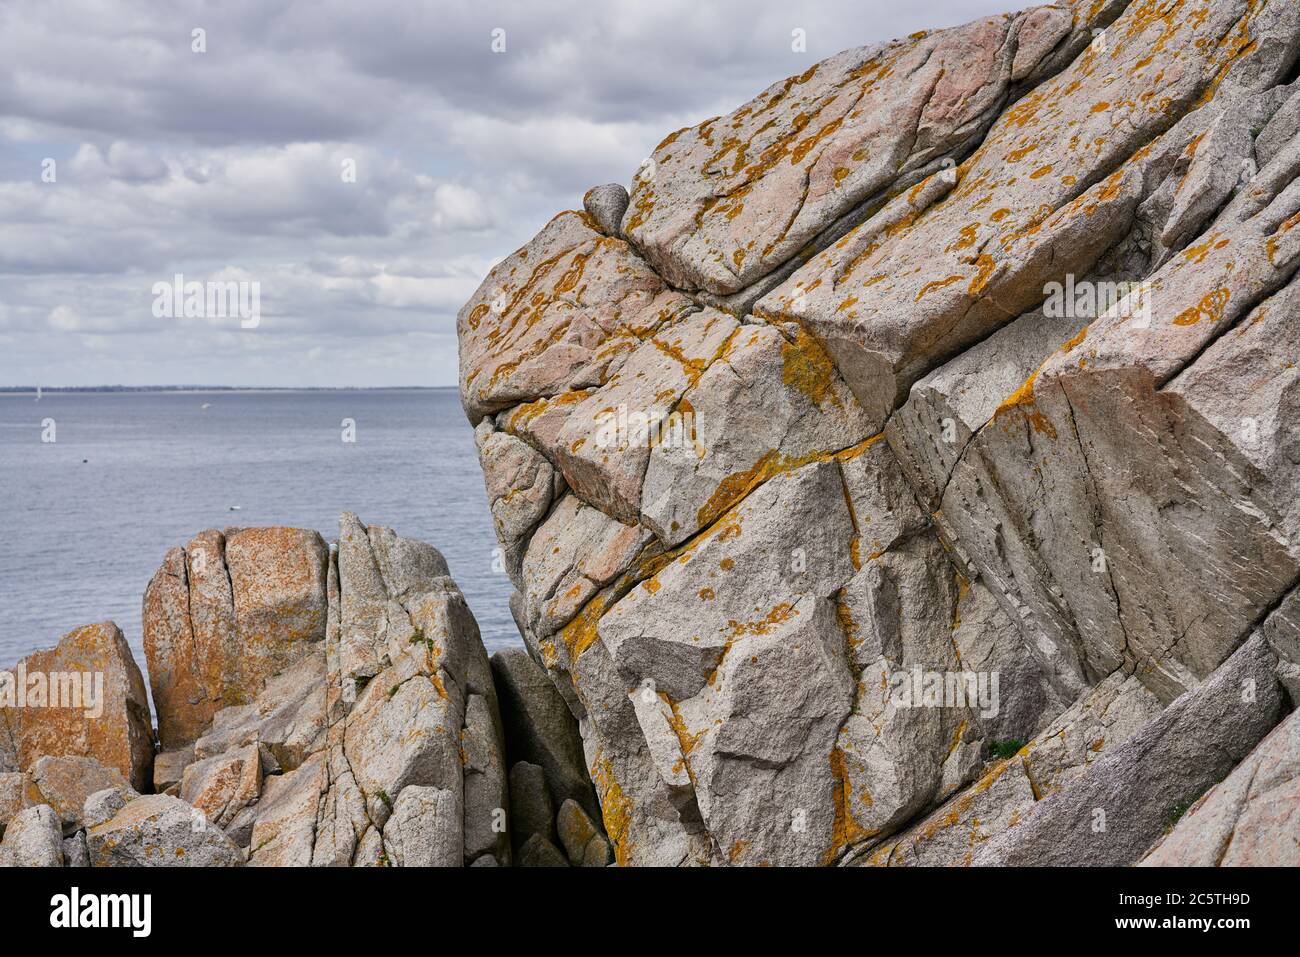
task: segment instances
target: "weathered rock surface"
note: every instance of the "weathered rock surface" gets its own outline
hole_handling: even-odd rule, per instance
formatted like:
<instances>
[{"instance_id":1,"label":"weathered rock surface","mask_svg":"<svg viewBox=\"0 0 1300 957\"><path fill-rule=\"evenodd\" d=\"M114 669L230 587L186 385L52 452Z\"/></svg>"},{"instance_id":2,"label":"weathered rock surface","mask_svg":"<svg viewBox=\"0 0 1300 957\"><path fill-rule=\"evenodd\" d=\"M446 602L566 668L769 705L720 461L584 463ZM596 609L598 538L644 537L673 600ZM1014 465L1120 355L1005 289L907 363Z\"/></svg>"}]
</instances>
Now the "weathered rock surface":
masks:
<instances>
[{"instance_id":1,"label":"weathered rock surface","mask_svg":"<svg viewBox=\"0 0 1300 957\"><path fill-rule=\"evenodd\" d=\"M1282 709L1282 692L1273 674L1275 660L1258 634L1234 653L1225 664L1199 687L1182 695L1124 743L1109 750L1077 780L1038 803L1018 822L975 853L975 865L1125 865L1136 863L1167 826L1178 802L1193 799L1231 770L1277 722Z\"/></svg>"},{"instance_id":2,"label":"weathered rock surface","mask_svg":"<svg viewBox=\"0 0 1300 957\"><path fill-rule=\"evenodd\" d=\"M8 822L29 804L27 776L20 772L6 772L0 774L0 837L3 837L3 829Z\"/></svg>"},{"instance_id":3,"label":"weathered rock surface","mask_svg":"<svg viewBox=\"0 0 1300 957\"><path fill-rule=\"evenodd\" d=\"M0 845L0 867L61 867L65 865L61 824L58 813L51 807L42 804L29 807L19 813L9 821Z\"/></svg>"},{"instance_id":4,"label":"weathered rock surface","mask_svg":"<svg viewBox=\"0 0 1300 957\"><path fill-rule=\"evenodd\" d=\"M238 813L251 804L260 796L262 785L262 763L259 748L255 745L249 745L224 754L191 764L185 770L180 789L181 799L203 812L207 819L223 829L230 825Z\"/></svg>"},{"instance_id":5,"label":"weathered rock surface","mask_svg":"<svg viewBox=\"0 0 1300 957\"><path fill-rule=\"evenodd\" d=\"M576 720L611 850L619 864L1133 863L1150 847L1174 803L1229 773L1300 694L1300 428L1296 398L1300 249L1300 6L1280 0L1104 0L1055 4L840 54L776 85L733 113L669 135L635 177L619 231L602 222L606 188L587 194L588 213L564 213L492 272L459 316L462 404L473 425L525 645ZM1287 824L1270 797L1251 821L1252 848ZM1258 684L1256 702L1236 708L1224 686L1244 667ZM1072 836L1102 804L1111 809L1104 841ZM561 853L536 832L526 843L530 862ZM1222 791L1235 809L1252 792L1239 780ZM1214 811L1220 832L1235 827L1232 809Z\"/></svg>"},{"instance_id":6,"label":"weathered rock surface","mask_svg":"<svg viewBox=\"0 0 1300 957\"><path fill-rule=\"evenodd\" d=\"M171 549L147 588L144 601L144 642L154 701L159 713L159 738L164 749L173 750L194 742L220 708L251 703L271 677L311 653L325 637L327 546L316 532L286 527L202 531L183 549Z\"/></svg>"},{"instance_id":7,"label":"weathered rock surface","mask_svg":"<svg viewBox=\"0 0 1300 957\"><path fill-rule=\"evenodd\" d=\"M496 652L490 660L500 705L509 759L513 762L527 762L541 768L550 794L557 804L569 799L575 800L591 815L598 813L595 793L584 764L582 742L576 721L544 670L523 649L509 648Z\"/></svg>"},{"instance_id":8,"label":"weathered rock surface","mask_svg":"<svg viewBox=\"0 0 1300 957\"><path fill-rule=\"evenodd\" d=\"M211 711L206 725L193 731L193 746L168 759L170 778L180 771L180 797L256 865L463 865L487 856L509 864L508 803L504 744L491 670L473 618L438 551L343 513L336 552L327 548L316 534L276 529L246 529L230 536L226 550L235 589L235 641L226 660L242 675L236 702ZM190 729L196 706L189 699L163 696L158 713ZM244 641L262 642L271 649L245 654ZM259 582L261 565L275 588Z\"/></svg>"},{"instance_id":9,"label":"weathered rock surface","mask_svg":"<svg viewBox=\"0 0 1300 957\"><path fill-rule=\"evenodd\" d=\"M145 867L168 866L215 867L238 866L243 860L241 852L217 826L206 820L203 814L180 799L164 795L148 795L131 801L109 820L88 829L86 837L91 865L97 867Z\"/></svg>"},{"instance_id":10,"label":"weathered rock surface","mask_svg":"<svg viewBox=\"0 0 1300 957\"><path fill-rule=\"evenodd\" d=\"M616 238L620 235L621 221L629 203L628 191L620 184L607 184L593 188L586 193L583 200L585 210L604 234Z\"/></svg>"},{"instance_id":11,"label":"weathered rock surface","mask_svg":"<svg viewBox=\"0 0 1300 957\"><path fill-rule=\"evenodd\" d=\"M125 776L115 768L106 768L93 758L70 756L57 757L42 757L31 767L27 798L29 804L51 806L59 816L65 830L76 830L84 825L82 811L87 800L91 795L107 789L130 790L130 786Z\"/></svg>"},{"instance_id":12,"label":"weathered rock surface","mask_svg":"<svg viewBox=\"0 0 1300 957\"><path fill-rule=\"evenodd\" d=\"M82 810L81 821L86 829L92 828L113 818L126 804L140 796L133 789L117 787L98 791L87 797Z\"/></svg>"},{"instance_id":13,"label":"weathered rock surface","mask_svg":"<svg viewBox=\"0 0 1300 957\"><path fill-rule=\"evenodd\" d=\"M1294 713L1272 731L1231 774L1187 810L1172 830L1140 862L1146 866L1300 866L1300 715Z\"/></svg>"},{"instance_id":14,"label":"weathered rock surface","mask_svg":"<svg viewBox=\"0 0 1300 957\"><path fill-rule=\"evenodd\" d=\"M0 739L9 741L11 770L28 771L42 757L86 757L118 771L137 789L144 790L151 779L154 739L145 683L120 630L112 621L82 627L65 634L54 649L35 652L0 677Z\"/></svg>"},{"instance_id":15,"label":"weathered rock surface","mask_svg":"<svg viewBox=\"0 0 1300 957\"><path fill-rule=\"evenodd\" d=\"M510 809L510 828L516 852L535 833L554 843L555 837L555 810L543 767L520 760L510 768L509 779Z\"/></svg>"}]
</instances>

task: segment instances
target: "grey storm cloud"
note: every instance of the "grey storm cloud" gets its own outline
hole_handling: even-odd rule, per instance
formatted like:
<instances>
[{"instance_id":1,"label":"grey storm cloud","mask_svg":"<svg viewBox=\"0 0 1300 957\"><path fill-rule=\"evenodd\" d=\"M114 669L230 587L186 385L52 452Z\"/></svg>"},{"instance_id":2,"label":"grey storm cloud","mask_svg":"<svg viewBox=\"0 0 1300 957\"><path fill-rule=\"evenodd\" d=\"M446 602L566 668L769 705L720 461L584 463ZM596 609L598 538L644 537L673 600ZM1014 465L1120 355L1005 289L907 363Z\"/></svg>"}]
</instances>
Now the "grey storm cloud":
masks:
<instances>
[{"instance_id":1,"label":"grey storm cloud","mask_svg":"<svg viewBox=\"0 0 1300 957\"><path fill-rule=\"evenodd\" d=\"M493 263L527 240L556 211L573 207L591 184L629 181L639 162L667 132L731 109L771 84L839 50L1002 11L1006 0L780 2L668 0L469 2L226 0L221 3L61 2L0 4L0 378L0 384L200 383L260 385L452 384L456 377L455 313ZM263 323L254 331L228 321L157 319L150 311L152 286L178 273L189 279L249 279L261 283ZM790 49L795 28L807 34L806 53ZM504 53L491 48L496 30L504 31ZM203 30L204 53L193 50L194 30ZM54 182L41 179L53 160Z\"/></svg>"}]
</instances>

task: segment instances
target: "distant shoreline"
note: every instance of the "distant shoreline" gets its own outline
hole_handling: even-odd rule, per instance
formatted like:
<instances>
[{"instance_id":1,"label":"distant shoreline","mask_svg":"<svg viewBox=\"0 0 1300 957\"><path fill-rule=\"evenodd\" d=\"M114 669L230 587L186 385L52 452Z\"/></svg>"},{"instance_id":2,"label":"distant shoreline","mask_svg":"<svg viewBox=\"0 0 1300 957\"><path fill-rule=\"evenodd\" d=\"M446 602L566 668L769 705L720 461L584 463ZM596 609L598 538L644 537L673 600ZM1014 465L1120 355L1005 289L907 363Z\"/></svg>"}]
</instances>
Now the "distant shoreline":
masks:
<instances>
[{"instance_id":1,"label":"distant shoreline","mask_svg":"<svg viewBox=\"0 0 1300 957\"><path fill-rule=\"evenodd\" d=\"M40 387L41 394L118 393L167 393L200 394L236 392L388 392L411 391L442 391L455 390L458 386L393 386L371 387L313 387L233 386L183 385L153 385L149 386L72 386ZM0 396L36 395L38 386L0 386Z\"/></svg>"}]
</instances>

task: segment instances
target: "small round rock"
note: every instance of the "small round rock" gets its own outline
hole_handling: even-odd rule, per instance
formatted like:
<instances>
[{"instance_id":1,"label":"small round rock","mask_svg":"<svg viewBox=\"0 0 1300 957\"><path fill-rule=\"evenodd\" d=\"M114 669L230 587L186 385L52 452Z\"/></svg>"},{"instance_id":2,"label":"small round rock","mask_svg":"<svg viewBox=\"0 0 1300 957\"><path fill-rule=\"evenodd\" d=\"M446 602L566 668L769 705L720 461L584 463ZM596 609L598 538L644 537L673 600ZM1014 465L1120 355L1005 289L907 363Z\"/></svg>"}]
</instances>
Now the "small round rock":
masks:
<instances>
[{"instance_id":1,"label":"small round rock","mask_svg":"<svg viewBox=\"0 0 1300 957\"><path fill-rule=\"evenodd\" d=\"M617 238L621 236L621 221L629 203L629 194L623 186L618 184L608 184L594 187L585 194L582 205L604 235Z\"/></svg>"}]
</instances>

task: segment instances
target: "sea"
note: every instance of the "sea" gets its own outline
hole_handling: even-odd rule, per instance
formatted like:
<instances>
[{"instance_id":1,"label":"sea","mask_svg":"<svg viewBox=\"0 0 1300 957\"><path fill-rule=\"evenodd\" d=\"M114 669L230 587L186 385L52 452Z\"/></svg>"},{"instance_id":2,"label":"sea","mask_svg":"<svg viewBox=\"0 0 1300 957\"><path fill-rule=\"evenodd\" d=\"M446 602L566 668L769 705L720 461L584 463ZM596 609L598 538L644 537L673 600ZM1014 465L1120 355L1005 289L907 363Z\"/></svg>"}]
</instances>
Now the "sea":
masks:
<instances>
[{"instance_id":1,"label":"sea","mask_svg":"<svg viewBox=\"0 0 1300 957\"><path fill-rule=\"evenodd\" d=\"M488 652L521 643L507 604L512 587L504 573L494 570L495 537L471 429L454 389L331 391L243 391L57 392L0 394L0 668L8 668L33 650L54 646L63 634L81 625L111 619L122 629L144 673L141 618L144 589L170 547L182 546L201 529L274 525L311 528L335 542L340 511L351 510L365 523L391 526L399 535L429 542L441 551L473 611Z\"/></svg>"}]
</instances>

